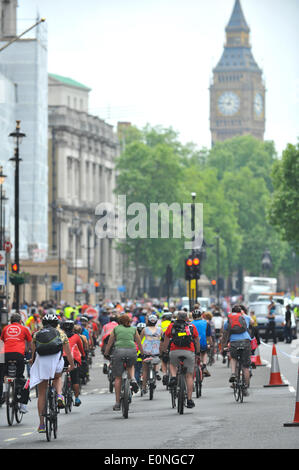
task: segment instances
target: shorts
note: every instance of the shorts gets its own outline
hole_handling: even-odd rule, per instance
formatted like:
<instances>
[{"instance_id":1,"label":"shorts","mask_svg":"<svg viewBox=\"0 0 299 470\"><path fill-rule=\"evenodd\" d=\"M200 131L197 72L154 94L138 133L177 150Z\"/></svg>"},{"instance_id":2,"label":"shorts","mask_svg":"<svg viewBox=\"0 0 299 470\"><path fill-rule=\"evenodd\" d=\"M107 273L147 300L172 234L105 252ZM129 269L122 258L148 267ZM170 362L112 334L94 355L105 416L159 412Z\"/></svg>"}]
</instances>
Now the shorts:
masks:
<instances>
[{"instance_id":1,"label":"shorts","mask_svg":"<svg viewBox=\"0 0 299 470\"><path fill-rule=\"evenodd\" d=\"M112 373L114 377L121 377L124 369L122 359L125 356L129 358L127 365L130 367L135 365L135 364L137 360L137 353L136 349L126 349L122 348L120 349L115 349L115 350L112 357Z\"/></svg>"},{"instance_id":2,"label":"shorts","mask_svg":"<svg viewBox=\"0 0 299 470\"><path fill-rule=\"evenodd\" d=\"M237 348L242 347L244 347L244 350L242 352L242 363L245 368L249 368L251 364L251 344L250 340L242 340L240 341L234 341L230 343L230 354L232 359L237 359L238 355L238 353Z\"/></svg>"},{"instance_id":3,"label":"shorts","mask_svg":"<svg viewBox=\"0 0 299 470\"><path fill-rule=\"evenodd\" d=\"M193 375L195 363L195 353L191 351L179 349L180 350L174 350L170 351L170 363L175 366L178 366L179 362L179 361L178 357L183 356L186 358L184 362L184 365L187 369L187 373L192 373Z\"/></svg>"}]
</instances>

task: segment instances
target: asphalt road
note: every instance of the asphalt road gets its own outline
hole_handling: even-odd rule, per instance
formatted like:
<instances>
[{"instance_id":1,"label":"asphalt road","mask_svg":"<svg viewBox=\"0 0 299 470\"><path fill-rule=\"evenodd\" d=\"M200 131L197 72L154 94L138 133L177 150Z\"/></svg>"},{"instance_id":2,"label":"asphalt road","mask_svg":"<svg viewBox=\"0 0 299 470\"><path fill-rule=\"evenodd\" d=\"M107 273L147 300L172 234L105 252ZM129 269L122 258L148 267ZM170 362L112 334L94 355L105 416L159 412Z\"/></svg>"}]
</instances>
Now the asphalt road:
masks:
<instances>
[{"instance_id":1,"label":"asphalt road","mask_svg":"<svg viewBox=\"0 0 299 470\"><path fill-rule=\"evenodd\" d=\"M286 387L276 388L264 388L270 378L270 365L272 353L272 344L260 345L260 355L268 366L260 367L253 371L249 397L241 404L235 402L228 380L231 371L220 360L210 367L211 377L204 379L202 398L195 399L196 407L190 410L186 409L184 415L178 415L177 411L171 408L169 394L159 381L153 402L146 396L135 395L130 408L129 419L125 420L120 413L112 410L115 395L108 392L107 378L102 372L103 360L98 351L91 367L91 380L82 390L82 406L74 409L71 414L67 414L62 410L59 415L59 423L58 438L48 443L45 436L37 433L38 422L36 405L37 401L33 392L32 401L28 404L29 413L25 415L21 424L7 425L5 407L0 408L0 449L104 449L108 450L123 449L160 449L164 452L171 449L299 449L299 427L287 428L282 425L286 422L292 422L294 417L298 371L299 340L289 345L278 343L277 350L279 364L282 377L290 384Z\"/></svg>"}]
</instances>

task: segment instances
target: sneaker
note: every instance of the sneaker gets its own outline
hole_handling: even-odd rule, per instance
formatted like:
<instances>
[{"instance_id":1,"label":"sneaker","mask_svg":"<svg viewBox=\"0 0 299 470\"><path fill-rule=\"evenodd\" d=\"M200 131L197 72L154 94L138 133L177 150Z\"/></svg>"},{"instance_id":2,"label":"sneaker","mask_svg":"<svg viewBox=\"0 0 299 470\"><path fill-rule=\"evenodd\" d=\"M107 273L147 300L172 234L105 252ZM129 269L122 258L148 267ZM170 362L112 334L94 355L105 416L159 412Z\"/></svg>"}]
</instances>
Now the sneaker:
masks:
<instances>
[{"instance_id":1,"label":"sneaker","mask_svg":"<svg viewBox=\"0 0 299 470\"><path fill-rule=\"evenodd\" d=\"M166 386L168 385L169 377L168 375L164 375L162 381L163 385Z\"/></svg>"},{"instance_id":2,"label":"sneaker","mask_svg":"<svg viewBox=\"0 0 299 470\"><path fill-rule=\"evenodd\" d=\"M116 403L113 407L113 410L116 411L120 411L121 410L121 406L120 403Z\"/></svg>"},{"instance_id":3,"label":"sneaker","mask_svg":"<svg viewBox=\"0 0 299 470\"><path fill-rule=\"evenodd\" d=\"M207 369L205 368L203 371L203 376L206 377L210 377L211 375Z\"/></svg>"},{"instance_id":4,"label":"sneaker","mask_svg":"<svg viewBox=\"0 0 299 470\"><path fill-rule=\"evenodd\" d=\"M27 408L25 404L20 404L20 412L24 414L28 413L28 412Z\"/></svg>"},{"instance_id":5,"label":"sneaker","mask_svg":"<svg viewBox=\"0 0 299 470\"><path fill-rule=\"evenodd\" d=\"M46 426L44 425L39 425L38 430L37 429L38 433L46 433Z\"/></svg>"},{"instance_id":6,"label":"sneaker","mask_svg":"<svg viewBox=\"0 0 299 470\"><path fill-rule=\"evenodd\" d=\"M161 380L161 376L157 373L156 374L156 378L159 382Z\"/></svg>"},{"instance_id":7,"label":"sneaker","mask_svg":"<svg viewBox=\"0 0 299 470\"><path fill-rule=\"evenodd\" d=\"M192 400L187 400L187 406L186 404L187 408L191 408L195 407L195 404L193 400L191 399Z\"/></svg>"},{"instance_id":8,"label":"sneaker","mask_svg":"<svg viewBox=\"0 0 299 470\"><path fill-rule=\"evenodd\" d=\"M171 377L169 381L169 386L170 390L171 388L175 388L177 384L177 380L176 377Z\"/></svg>"},{"instance_id":9,"label":"sneaker","mask_svg":"<svg viewBox=\"0 0 299 470\"><path fill-rule=\"evenodd\" d=\"M65 404L64 397L62 395L58 395L57 398L57 404L59 409L61 409L65 408Z\"/></svg>"},{"instance_id":10,"label":"sneaker","mask_svg":"<svg viewBox=\"0 0 299 470\"><path fill-rule=\"evenodd\" d=\"M74 406L79 407L81 404L81 400L79 398L75 398Z\"/></svg>"},{"instance_id":11,"label":"sneaker","mask_svg":"<svg viewBox=\"0 0 299 470\"><path fill-rule=\"evenodd\" d=\"M136 393L138 393L139 389L139 387L137 382L134 378L133 380L131 380L130 384L133 392Z\"/></svg>"},{"instance_id":12,"label":"sneaker","mask_svg":"<svg viewBox=\"0 0 299 470\"><path fill-rule=\"evenodd\" d=\"M236 378L236 375L235 374L231 374L231 376L229 380L230 384L231 383L235 382Z\"/></svg>"}]
</instances>

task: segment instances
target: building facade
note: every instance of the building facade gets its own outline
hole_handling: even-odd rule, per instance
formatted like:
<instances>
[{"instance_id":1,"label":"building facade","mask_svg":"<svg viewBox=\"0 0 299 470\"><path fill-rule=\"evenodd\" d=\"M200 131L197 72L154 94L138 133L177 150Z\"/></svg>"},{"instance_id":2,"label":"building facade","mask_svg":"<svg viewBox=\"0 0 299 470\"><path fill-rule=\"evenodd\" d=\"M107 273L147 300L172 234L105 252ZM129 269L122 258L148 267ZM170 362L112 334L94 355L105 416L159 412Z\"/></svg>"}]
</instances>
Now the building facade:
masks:
<instances>
[{"instance_id":1,"label":"building facade","mask_svg":"<svg viewBox=\"0 0 299 470\"><path fill-rule=\"evenodd\" d=\"M262 75L262 71L258 66L253 56L249 40L250 30L243 13L240 0L235 0L234 8L226 30L226 41L221 59L213 71L213 79L210 88L210 128L212 136L212 145L216 142L225 140L237 136L249 134L261 140L264 138L265 126L265 87Z\"/></svg>"},{"instance_id":2,"label":"building facade","mask_svg":"<svg viewBox=\"0 0 299 470\"><path fill-rule=\"evenodd\" d=\"M96 206L103 202L115 205L116 199L114 194L116 173L115 168L115 160L119 153L119 143L112 126L95 116L88 114L88 106L89 88L71 79L57 75L49 74L49 192L49 255L66 263L68 274L73 276L74 285L67 285L61 295L64 300L71 301L76 287L76 297L78 301L88 297L89 289L93 300L95 300L93 285L95 281L99 282L99 297L117 300L121 297L117 289L122 283L122 259L115 246L115 240L107 238L98 238L95 231L96 223Z\"/></svg>"}]
</instances>

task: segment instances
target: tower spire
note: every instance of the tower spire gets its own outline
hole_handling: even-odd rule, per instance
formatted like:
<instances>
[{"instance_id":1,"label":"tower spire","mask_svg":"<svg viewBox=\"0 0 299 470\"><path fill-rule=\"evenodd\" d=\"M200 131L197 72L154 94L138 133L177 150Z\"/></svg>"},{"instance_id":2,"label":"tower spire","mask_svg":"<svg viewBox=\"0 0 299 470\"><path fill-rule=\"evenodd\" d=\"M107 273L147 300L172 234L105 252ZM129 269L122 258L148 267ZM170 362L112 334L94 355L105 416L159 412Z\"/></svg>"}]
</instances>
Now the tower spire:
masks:
<instances>
[{"instance_id":1,"label":"tower spire","mask_svg":"<svg viewBox=\"0 0 299 470\"><path fill-rule=\"evenodd\" d=\"M242 9L241 5L240 0L235 0L235 3L233 11L230 19L228 24L226 28L226 32L231 32L236 31L240 32L243 31L249 33L250 29L245 19Z\"/></svg>"}]
</instances>

